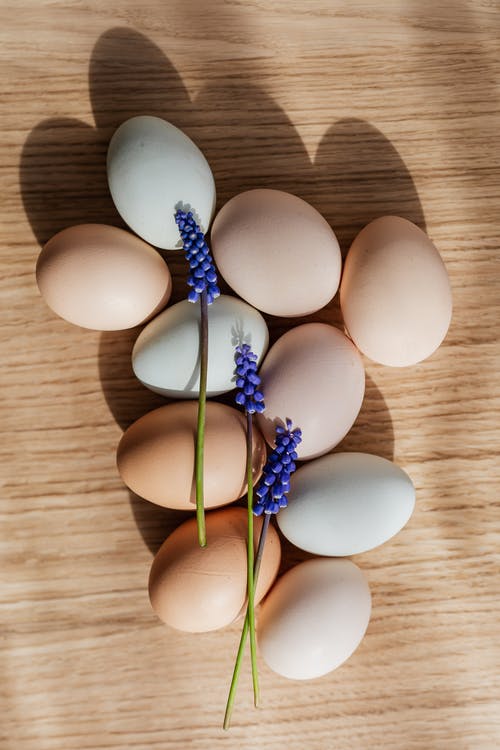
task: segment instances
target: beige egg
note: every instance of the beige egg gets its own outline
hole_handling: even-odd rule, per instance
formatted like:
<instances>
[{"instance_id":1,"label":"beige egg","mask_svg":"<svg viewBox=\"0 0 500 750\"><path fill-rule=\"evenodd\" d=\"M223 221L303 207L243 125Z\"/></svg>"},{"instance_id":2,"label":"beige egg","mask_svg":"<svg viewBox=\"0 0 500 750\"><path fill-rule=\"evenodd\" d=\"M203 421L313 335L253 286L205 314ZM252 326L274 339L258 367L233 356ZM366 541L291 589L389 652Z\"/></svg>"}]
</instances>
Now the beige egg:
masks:
<instances>
[{"instance_id":1,"label":"beige egg","mask_svg":"<svg viewBox=\"0 0 500 750\"><path fill-rule=\"evenodd\" d=\"M258 309L270 314L290 317L307 315L325 306L333 297L338 289L341 267L340 249L335 234L327 222L315 208L296 196L282 191L266 189L256 189L239 194L225 204L214 220L211 236L213 255L220 273L237 294Z\"/></svg>"},{"instance_id":2,"label":"beige egg","mask_svg":"<svg viewBox=\"0 0 500 750\"><path fill-rule=\"evenodd\" d=\"M263 604L258 618L257 627L259 650L268 666L277 673L289 679L303 680L321 677L339 666L349 658L359 645L368 627L371 609L371 595L365 575L353 562L344 559L316 558L302 563L288 571L276 584Z\"/></svg>"},{"instance_id":3,"label":"beige egg","mask_svg":"<svg viewBox=\"0 0 500 750\"><path fill-rule=\"evenodd\" d=\"M356 345L367 357L381 364L392 366L408 366L424 360L438 348L446 335L451 320L452 302L450 283L444 264L437 250L427 235L409 220L394 216L387 216L376 219L365 227L353 241L345 262L340 295L341 306L346 328Z\"/></svg>"},{"instance_id":4,"label":"beige egg","mask_svg":"<svg viewBox=\"0 0 500 750\"><path fill-rule=\"evenodd\" d=\"M36 276L39 289L47 305L58 315L73 324L95 330L120 330L133 327L145 321L164 307L170 298L172 283L168 267L156 250L134 235L116 227L97 224L85 224L67 228L52 237L43 248L37 261Z\"/></svg>"},{"instance_id":5,"label":"beige egg","mask_svg":"<svg viewBox=\"0 0 500 750\"><path fill-rule=\"evenodd\" d=\"M276 424L284 424L286 418L291 419L294 427L300 427L302 431L302 442L296 447L299 459L313 458L329 451L342 440L352 426L360 410L364 395L365 377L361 357L355 346L341 331L327 324L309 323L292 329L279 338L269 351L260 370L266 410L256 418L263 434L270 445L274 444Z\"/></svg>"},{"instance_id":6,"label":"beige egg","mask_svg":"<svg viewBox=\"0 0 500 750\"><path fill-rule=\"evenodd\" d=\"M117 453L117 464L120 475L127 486L137 494L153 503L173 509L194 510L196 505L195 476L195 452L198 405L197 401L184 401L163 406L146 414L131 425L122 436ZM234 501L246 492L246 421L242 413L228 406L213 402L207 402L206 409L204 460L204 503L206 508L218 507ZM253 458L254 482L260 476L266 456L265 442L256 427L253 434Z\"/></svg>"},{"instance_id":7,"label":"beige egg","mask_svg":"<svg viewBox=\"0 0 500 750\"><path fill-rule=\"evenodd\" d=\"M191 519L184 523L169 536L158 552L152 564L149 581L149 594L152 607L162 621L179 630L190 632L204 632L224 627L235 620L244 606L247 592L246 544L247 534L247 511L242 508L230 508L206 514L207 547L200 548L197 538L196 519ZM277 575L281 557L280 540L274 528L271 524L268 531L255 594L255 603L259 602L269 590ZM256 548L262 524L262 518L254 518L254 543Z\"/></svg>"}]
</instances>

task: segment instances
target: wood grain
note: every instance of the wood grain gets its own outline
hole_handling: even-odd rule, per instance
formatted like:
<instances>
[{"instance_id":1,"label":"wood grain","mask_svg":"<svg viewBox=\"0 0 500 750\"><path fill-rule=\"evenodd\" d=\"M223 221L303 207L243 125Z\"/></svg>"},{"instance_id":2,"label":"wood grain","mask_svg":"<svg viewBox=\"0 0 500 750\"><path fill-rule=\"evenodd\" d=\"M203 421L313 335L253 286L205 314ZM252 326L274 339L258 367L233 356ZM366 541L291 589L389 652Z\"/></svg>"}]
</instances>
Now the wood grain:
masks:
<instances>
[{"instance_id":1,"label":"wood grain","mask_svg":"<svg viewBox=\"0 0 500 750\"><path fill-rule=\"evenodd\" d=\"M120 0L1 0L1 302L1 457L2 461L0 610L1 750L100 750L105 748L351 750L489 750L500 747L498 376L500 140L500 7L489 0L284 1ZM368 385L364 409L343 447L378 452L407 469L417 486L417 508L408 526L392 542L355 559L368 575L373 594L373 614L366 638L354 656L331 676L308 683L286 682L261 665L264 702L257 714L252 708L248 669L241 683L231 733L222 733L221 722L239 629L192 637L163 628L150 611L146 589L151 554L180 518L129 495L117 475L113 453L123 427L161 401L133 380L128 356L137 331L100 334L81 330L53 317L38 295L33 271L40 244L65 226L90 220L122 225L111 203L105 181L105 151L115 126L139 112L162 115L186 131L204 150L215 172L219 206L238 191L259 185L289 190L309 200L332 223L346 252L353 235L375 215L402 214L425 228L443 255L454 287L454 320L444 345L431 359L409 370L392 370L366 362ZM341 323L336 301L313 318ZM182 263L173 262L177 297L184 295ZM269 319L274 339L289 322ZM286 567L300 557L287 546Z\"/></svg>"}]
</instances>

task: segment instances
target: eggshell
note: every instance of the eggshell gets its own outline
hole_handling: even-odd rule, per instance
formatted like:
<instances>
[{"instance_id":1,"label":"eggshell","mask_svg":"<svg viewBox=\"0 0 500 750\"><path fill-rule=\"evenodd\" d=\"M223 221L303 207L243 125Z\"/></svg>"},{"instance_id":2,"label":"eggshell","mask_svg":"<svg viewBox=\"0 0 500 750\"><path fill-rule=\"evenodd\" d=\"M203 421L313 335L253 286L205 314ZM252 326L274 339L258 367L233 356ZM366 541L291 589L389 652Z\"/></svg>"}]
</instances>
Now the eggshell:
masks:
<instances>
[{"instance_id":1,"label":"eggshell","mask_svg":"<svg viewBox=\"0 0 500 750\"><path fill-rule=\"evenodd\" d=\"M449 279L441 257L428 236L408 220L393 215L377 219L366 226L357 236L352 244L346 259L341 287L340 300L346 328L358 348L372 360L389 366L408 366L424 360L436 350L445 337L451 320L452 300Z\"/></svg>"},{"instance_id":2,"label":"eggshell","mask_svg":"<svg viewBox=\"0 0 500 750\"><path fill-rule=\"evenodd\" d=\"M231 508L206 514L207 547L201 549L198 543L195 518L186 521L167 538L154 559L149 577L149 591L152 607L160 619L172 627L186 632L204 632L221 628L231 623L239 614L245 603L247 591L246 547L247 529L247 511L242 508ZM268 531L255 594L255 604L263 598L273 583L278 572L281 554L279 536L271 524ZM257 545L263 518L255 518L254 523L254 544Z\"/></svg>"},{"instance_id":3,"label":"eggshell","mask_svg":"<svg viewBox=\"0 0 500 750\"><path fill-rule=\"evenodd\" d=\"M302 563L288 571L275 585L261 607L258 619L257 630L259 649L264 660L271 669L286 678L300 680L316 678L329 673L347 660L359 645L367 629L371 608L371 596L365 576L357 566L348 560L317 558Z\"/></svg>"},{"instance_id":4,"label":"eggshell","mask_svg":"<svg viewBox=\"0 0 500 750\"><path fill-rule=\"evenodd\" d=\"M138 337L132 353L132 363L135 374L146 387L160 394L176 398L187 398L197 396L199 391L200 306L185 300L174 305L150 322ZM207 394L213 396L232 390L235 386L234 379L234 349L240 343L249 343L260 360L267 348L269 337L265 320L259 312L237 298L224 295L215 300L208 308L208 361Z\"/></svg>"},{"instance_id":5,"label":"eggshell","mask_svg":"<svg viewBox=\"0 0 500 750\"><path fill-rule=\"evenodd\" d=\"M258 416L258 423L269 445L274 445L275 426L290 417L294 426L302 429L302 441L297 448L299 459L309 459L327 452L340 442L350 429L358 414L364 397L365 376L361 358L355 346L341 331L327 324L309 323L297 327L282 335L267 353L260 372L267 411Z\"/></svg>"},{"instance_id":6,"label":"eggshell","mask_svg":"<svg viewBox=\"0 0 500 750\"><path fill-rule=\"evenodd\" d=\"M196 401L184 401L163 406L148 413L132 424L124 433L119 444L117 454L117 464L120 475L127 486L136 493L151 502L173 509L194 510L196 503L195 480L195 452L198 405ZM246 492L246 423L244 415L231 407L213 402L206 402L206 412L204 457L204 502L206 508L221 506L234 501ZM266 456L265 443L257 428L253 432L253 459L254 481L260 476Z\"/></svg>"},{"instance_id":7,"label":"eggshell","mask_svg":"<svg viewBox=\"0 0 500 750\"><path fill-rule=\"evenodd\" d=\"M215 184L210 167L203 154L187 135L170 123L153 116L138 116L125 121L115 132L110 142L107 157L107 170L109 187L115 206L126 223L140 236L155 246L166 249L181 247L180 237L174 218L176 209L192 210L203 231L208 229L215 207Z\"/></svg>"},{"instance_id":8,"label":"eggshell","mask_svg":"<svg viewBox=\"0 0 500 750\"><path fill-rule=\"evenodd\" d=\"M374 455L354 452L328 455L311 462L300 468L293 477L288 506L279 512L277 520L280 529L286 538L298 547L318 555L340 556L361 553L384 543L402 529L412 514L415 502L415 492L412 482L406 473L390 461Z\"/></svg>"},{"instance_id":9,"label":"eggshell","mask_svg":"<svg viewBox=\"0 0 500 750\"><path fill-rule=\"evenodd\" d=\"M97 224L84 224L70 227L59 232L46 243L39 256L36 269L36 277L39 289L48 306L58 315L71 323L87 328L98 330L120 330L133 327L143 322L160 310L167 303L171 293L172 283L169 269L157 251L137 237L119 228Z\"/></svg>"},{"instance_id":10,"label":"eggshell","mask_svg":"<svg viewBox=\"0 0 500 750\"><path fill-rule=\"evenodd\" d=\"M317 210L297 196L277 190L257 189L238 194L224 205L214 221L211 235L213 255L221 275L237 294L260 310L273 315L290 317L310 314L326 305L334 296L338 288L341 268L341 256L338 241L330 226Z\"/></svg>"}]
</instances>

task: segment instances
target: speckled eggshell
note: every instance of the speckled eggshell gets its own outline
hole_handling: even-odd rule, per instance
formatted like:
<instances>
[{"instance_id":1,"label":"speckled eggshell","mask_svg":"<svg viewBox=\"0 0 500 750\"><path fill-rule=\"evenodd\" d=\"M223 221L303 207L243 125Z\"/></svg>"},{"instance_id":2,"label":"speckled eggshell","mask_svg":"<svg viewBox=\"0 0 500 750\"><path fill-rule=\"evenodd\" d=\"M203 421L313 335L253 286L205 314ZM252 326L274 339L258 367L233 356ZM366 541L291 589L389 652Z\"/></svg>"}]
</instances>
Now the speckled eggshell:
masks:
<instances>
[{"instance_id":1,"label":"speckled eggshell","mask_svg":"<svg viewBox=\"0 0 500 750\"><path fill-rule=\"evenodd\" d=\"M201 549L198 543L196 522L194 518L184 523L167 538L154 559L149 578L149 594L152 607L162 621L176 629L189 632L206 632L227 626L236 619L244 605L246 597L246 558L247 512L242 508L230 508L206 514L207 546ZM263 555L255 595L255 603L259 602L269 590L277 575L281 556L279 536L270 524ZM263 518L255 518L254 523L254 543L257 545Z\"/></svg>"},{"instance_id":2,"label":"speckled eggshell","mask_svg":"<svg viewBox=\"0 0 500 750\"><path fill-rule=\"evenodd\" d=\"M362 571L353 563L347 560L327 558L316 558L297 565L280 578L262 605L257 622L257 631L259 650L264 660L273 671L286 678L300 680L317 678L329 673L347 660L358 647L366 631L369 622L371 607L371 597L367 581Z\"/></svg>"},{"instance_id":3,"label":"speckled eggshell","mask_svg":"<svg viewBox=\"0 0 500 750\"><path fill-rule=\"evenodd\" d=\"M82 327L102 331L127 329L142 323L164 307L170 298L172 283L168 267L156 250L134 235L119 228L98 224L84 224L70 227L59 232L46 243L39 256L36 269L36 277L39 289L46 303L55 313L69 322Z\"/></svg>"},{"instance_id":4,"label":"speckled eggshell","mask_svg":"<svg viewBox=\"0 0 500 750\"><path fill-rule=\"evenodd\" d=\"M446 335L451 320L452 302L450 283L444 264L435 246L424 232L408 220L394 216L385 216L372 221L355 238L346 258L340 292L341 306L346 328L356 345L367 357L381 364L392 366L409 366L426 359L438 348Z\"/></svg>"},{"instance_id":5,"label":"speckled eggshell","mask_svg":"<svg viewBox=\"0 0 500 750\"><path fill-rule=\"evenodd\" d=\"M198 396L199 386L200 305L184 300L167 309L148 324L140 334L135 344L132 355L133 370L138 379L148 388L163 395L175 398L192 398ZM211 397L234 389L234 356L235 346L241 343L248 343L260 360L267 349L269 337L266 322L259 312L244 302L232 296L222 295L208 307L208 360L207 395Z\"/></svg>"},{"instance_id":6,"label":"speckled eggshell","mask_svg":"<svg viewBox=\"0 0 500 750\"><path fill-rule=\"evenodd\" d=\"M199 226L206 233L214 212L216 195L214 179L209 165L204 155L188 136L169 122L153 116L138 116L125 121L115 132L110 142L107 157L107 171L109 188L116 208L126 223L141 237L155 246L165 249L173 249L182 245L174 217L176 209L192 210Z\"/></svg>"},{"instance_id":7,"label":"speckled eggshell","mask_svg":"<svg viewBox=\"0 0 500 750\"><path fill-rule=\"evenodd\" d=\"M317 210L297 196L277 190L257 189L239 194L226 203L215 218L211 235L213 255L220 273L237 294L260 310L273 315L290 317L307 315L325 306L334 296L338 288L341 269L341 254L336 236L327 222Z\"/></svg>"},{"instance_id":8,"label":"speckled eggshell","mask_svg":"<svg viewBox=\"0 0 500 750\"><path fill-rule=\"evenodd\" d=\"M327 324L309 323L292 329L279 338L269 351L260 370L266 407L265 412L256 418L264 436L270 445L274 445L275 425L284 423L285 418L291 419L295 427L300 427L302 431L302 441L297 448L299 459L310 459L327 452L340 442L352 426L360 410L364 395L365 377L360 355L353 343L339 330Z\"/></svg>"},{"instance_id":9,"label":"speckled eggshell","mask_svg":"<svg viewBox=\"0 0 500 750\"><path fill-rule=\"evenodd\" d=\"M117 457L118 470L125 484L134 492L149 501L168 508L194 511L196 503L195 480L195 452L198 406L197 401L184 401L163 406L148 413L136 421L125 431L118 446ZM234 501L246 492L246 423L244 414L228 406L213 402L207 402L206 409L204 460L204 499L206 508L218 507ZM260 476L266 456L265 443L259 431L255 429L253 433L254 481Z\"/></svg>"},{"instance_id":10,"label":"speckled eggshell","mask_svg":"<svg viewBox=\"0 0 500 750\"><path fill-rule=\"evenodd\" d=\"M399 467L382 457L364 453L353 452L328 455L310 462L299 468L293 477L288 506L280 511L277 517L278 526L286 538L298 547L318 555L341 556L364 552L384 543L400 531L410 518L415 505L415 490L409 476Z\"/></svg>"}]
</instances>

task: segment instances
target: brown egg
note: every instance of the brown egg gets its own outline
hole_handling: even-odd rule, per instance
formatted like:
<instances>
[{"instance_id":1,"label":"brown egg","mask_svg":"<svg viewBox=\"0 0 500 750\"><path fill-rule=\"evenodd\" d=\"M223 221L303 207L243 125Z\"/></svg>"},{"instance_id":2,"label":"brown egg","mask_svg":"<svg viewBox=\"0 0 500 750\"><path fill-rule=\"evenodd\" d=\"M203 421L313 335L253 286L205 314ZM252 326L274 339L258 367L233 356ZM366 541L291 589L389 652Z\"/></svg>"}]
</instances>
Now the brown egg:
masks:
<instances>
[{"instance_id":1,"label":"brown egg","mask_svg":"<svg viewBox=\"0 0 500 750\"><path fill-rule=\"evenodd\" d=\"M120 330L133 327L145 321L164 307L170 298L172 283L169 269L157 251L145 242L134 235L116 227L96 224L85 224L67 228L57 234L46 243L38 259L36 273L39 289L47 305L58 315L71 323L94 330Z\"/></svg>"},{"instance_id":2,"label":"brown egg","mask_svg":"<svg viewBox=\"0 0 500 750\"><path fill-rule=\"evenodd\" d=\"M196 522L194 518L184 523L171 534L163 544L153 561L149 579L149 594L153 609L162 621L179 630L190 632L204 632L224 627L235 620L244 606L247 592L246 546L247 530L247 511L242 508L229 508L207 514L206 521L208 545L203 549L198 544ZM281 556L280 540L274 527L270 524L256 588L255 603L261 601L272 585L277 575ZM256 548L262 524L262 517L254 518L254 543Z\"/></svg>"},{"instance_id":3,"label":"brown egg","mask_svg":"<svg viewBox=\"0 0 500 750\"><path fill-rule=\"evenodd\" d=\"M150 412L139 419L126 430L118 446L117 457L118 470L125 484L138 495L154 503L173 509L194 510L196 501L195 482L195 451L198 405L197 401L185 401L169 404ZM206 413L204 465L204 500L206 508L218 507L234 501L246 492L246 424L244 415L232 407L213 402L206 402ZM260 476L266 456L265 444L259 430L255 427L253 438L253 458L254 482Z\"/></svg>"},{"instance_id":4,"label":"brown egg","mask_svg":"<svg viewBox=\"0 0 500 750\"><path fill-rule=\"evenodd\" d=\"M347 255L341 284L340 301L346 327L355 344L367 357L381 364L392 366L408 366L424 360L436 350L446 335L451 320L452 304L450 284L444 264L435 246L423 231L406 219L394 216L385 216L372 221L355 238Z\"/></svg>"}]
</instances>

